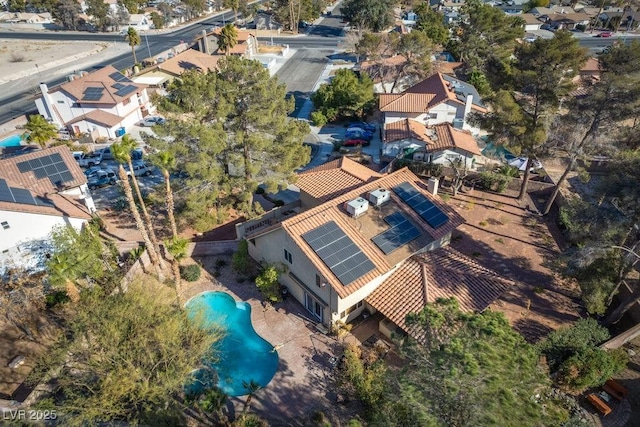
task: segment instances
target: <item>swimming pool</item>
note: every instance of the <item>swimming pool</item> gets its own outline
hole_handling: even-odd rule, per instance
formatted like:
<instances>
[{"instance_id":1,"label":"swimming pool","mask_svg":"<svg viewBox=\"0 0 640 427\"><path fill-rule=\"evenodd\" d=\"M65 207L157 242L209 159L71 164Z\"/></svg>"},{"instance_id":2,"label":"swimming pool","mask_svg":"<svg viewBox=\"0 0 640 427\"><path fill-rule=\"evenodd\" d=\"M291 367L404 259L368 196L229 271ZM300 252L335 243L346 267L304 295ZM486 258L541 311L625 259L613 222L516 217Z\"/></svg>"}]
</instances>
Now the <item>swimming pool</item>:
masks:
<instances>
[{"instance_id":1,"label":"swimming pool","mask_svg":"<svg viewBox=\"0 0 640 427\"><path fill-rule=\"evenodd\" d=\"M225 334L223 338L214 345L218 356L211 366L217 373L218 380L216 385L226 394L230 396L240 396L248 394L245 385L254 381L264 387L271 381L278 367L279 359L274 346L258 335L253 328L251 321L251 306L245 302L237 302L228 294L224 292L205 292L190 300L186 305L187 313L191 316L195 316L201 313L207 326L219 326L224 330ZM206 373L197 371L194 375L197 381L187 386L187 392L196 393L207 387Z\"/></svg>"},{"instance_id":2,"label":"swimming pool","mask_svg":"<svg viewBox=\"0 0 640 427\"><path fill-rule=\"evenodd\" d=\"M1 140L0 141L0 147L11 147L20 146L21 144L21 136L19 135L13 135L9 137Z\"/></svg>"}]
</instances>

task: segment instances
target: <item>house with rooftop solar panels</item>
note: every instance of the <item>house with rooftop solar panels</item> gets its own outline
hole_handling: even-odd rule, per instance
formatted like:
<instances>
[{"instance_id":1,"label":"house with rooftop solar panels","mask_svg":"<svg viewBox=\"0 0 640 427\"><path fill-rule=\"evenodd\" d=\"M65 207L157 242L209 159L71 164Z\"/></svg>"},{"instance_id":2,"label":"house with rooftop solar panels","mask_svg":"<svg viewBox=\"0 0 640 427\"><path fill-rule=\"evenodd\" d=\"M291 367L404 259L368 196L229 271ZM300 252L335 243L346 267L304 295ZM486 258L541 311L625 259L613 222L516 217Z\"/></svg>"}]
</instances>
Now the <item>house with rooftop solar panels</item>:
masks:
<instances>
[{"instance_id":1,"label":"house with rooftop solar panels","mask_svg":"<svg viewBox=\"0 0 640 427\"><path fill-rule=\"evenodd\" d=\"M130 128L152 112L153 107L150 101L146 85L134 82L110 65L91 73L84 73L76 78L55 88L50 89L44 82L40 84L41 95L35 102L39 113L49 121L75 135L89 134L95 139L99 137L114 138L122 136Z\"/></svg>"},{"instance_id":2,"label":"house with rooftop solar panels","mask_svg":"<svg viewBox=\"0 0 640 427\"><path fill-rule=\"evenodd\" d=\"M34 269L41 268L48 248L48 239L53 228L57 226L71 226L79 230L96 209L87 185L87 180L67 146L58 146L0 160L0 275L7 268L14 266Z\"/></svg>"},{"instance_id":3,"label":"house with rooftop solar panels","mask_svg":"<svg viewBox=\"0 0 640 427\"><path fill-rule=\"evenodd\" d=\"M447 203L432 194L435 190L433 183L427 184L406 168L384 175L346 158L341 158L300 174L296 183L300 191L300 212L275 224L271 224L246 236L250 255L259 262L276 263L286 267L279 281L305 308L310 317L326 327L337 321L350 322L363 313L382 313L384 320L380 327L381 332L390 334L399 331L412 333L411 327L405 324L406 313L419 311L427 304L440 297L455 296L464 310L482 311L510 286L510 282L448 246L453 231L464 223L464 219Z\"/></svg>"}]
</instances>

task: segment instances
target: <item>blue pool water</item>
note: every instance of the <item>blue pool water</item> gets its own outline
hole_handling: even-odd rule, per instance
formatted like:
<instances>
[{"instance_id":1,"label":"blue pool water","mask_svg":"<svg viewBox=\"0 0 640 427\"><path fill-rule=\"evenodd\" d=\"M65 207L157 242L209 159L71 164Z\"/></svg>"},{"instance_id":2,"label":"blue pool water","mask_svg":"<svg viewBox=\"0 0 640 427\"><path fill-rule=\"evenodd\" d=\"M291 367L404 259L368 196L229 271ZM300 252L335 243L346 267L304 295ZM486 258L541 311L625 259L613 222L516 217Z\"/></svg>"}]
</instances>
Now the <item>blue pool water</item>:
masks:
<instances>
[{"instance_id":1,"label":"blue pool water","mask_svg":"<svg viewBox=\"0 0 640 427\"><path fill-rule=\"evenodd\" d=\"M202 316L206 326L219 326L225 333L224 337L215 344L216 358L211 364L218 376L217 386L229 396L240 396L248 394L243 382L248 383L253 380L264 387L271 381L278 367L279 359L277 353L272 345L256 333L251 322L251 306L245 302L236 302L229 294L222 292L206 292L188 301L186 305L187 313L191 316ZM197 393L206 387L206 373L198 371L195 374L197 381L187 386L187 392Z\"/></svg>"},{"instance_id":2,"label":"blue pool water","mask_svg":"<svg viewBox=\"0 0 640 427\"><path fill-rule=\"evenodd\" d=\"M9 137L1 140L0 141L0 147L11 147L20 146L21 144L21 136L19 135L13 135Z\"/></svg>"}]
</instances>

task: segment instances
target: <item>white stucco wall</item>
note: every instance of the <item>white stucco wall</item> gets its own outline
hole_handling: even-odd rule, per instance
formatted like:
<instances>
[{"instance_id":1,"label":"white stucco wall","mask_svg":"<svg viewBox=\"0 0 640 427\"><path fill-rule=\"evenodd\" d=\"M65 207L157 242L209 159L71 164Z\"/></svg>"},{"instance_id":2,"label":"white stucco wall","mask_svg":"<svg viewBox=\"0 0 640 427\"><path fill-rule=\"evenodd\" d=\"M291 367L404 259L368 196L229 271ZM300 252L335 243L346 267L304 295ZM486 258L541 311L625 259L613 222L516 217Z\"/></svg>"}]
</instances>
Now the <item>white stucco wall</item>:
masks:
<instances>
[{"instance_id":1,"label":"white stucco wall","mask_svg":"<svg viewBox=\"0 0 640 427\"><path fill-rule=\"evenodd\" d=\"M429 126L436 125L442 123L453 123L455 119L459 119L464 120L463 129L467 130L476 135L480 132L479 128L473 126L467 122L467 118L465 112L465 105L451 101L447 101L435 106L427 112L423 113L410 113L384 112L384 123L386 124L395 122L409 118ZM436 115L431 119L431 115Z\"/></svg>"},{"instance_id":2,"label":"white stucco wall","mask_svg":"<svg viewBox=\"0 0 640 427\"><path fill-rule=\"evenodd\" d=\"M86 221L83 219L19 212L6 211L0 210L0 223L7 222L9 227L7 230L0 226L0 271L13 265L17 266L32 267L34 262L31 256L29 243L40 240L45 241L49 239L52 229L57 226L62 226L69 225L79 230Z\"/></svg>"}]
</instances>

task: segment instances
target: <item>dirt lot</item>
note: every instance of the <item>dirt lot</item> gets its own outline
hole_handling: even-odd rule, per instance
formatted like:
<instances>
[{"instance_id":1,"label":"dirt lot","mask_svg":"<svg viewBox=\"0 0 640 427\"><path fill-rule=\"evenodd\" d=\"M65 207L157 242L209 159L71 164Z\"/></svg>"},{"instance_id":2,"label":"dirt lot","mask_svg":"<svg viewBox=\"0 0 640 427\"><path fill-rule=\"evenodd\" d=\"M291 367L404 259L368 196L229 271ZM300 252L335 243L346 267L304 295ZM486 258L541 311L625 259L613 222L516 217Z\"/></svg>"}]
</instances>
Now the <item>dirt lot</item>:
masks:
<instances>
[{"instance_id":1,"label":"dirt lot","mask_svg":"<svg viewBox=\"0 0 640 427\"><path fill-rule=\"evenodd\" d=\"M564 281L554 270L554 262L560 252L561 235L552 220L527 211L526 207L534 204L529 200L519 202L510 195L498 195L475 190L469 194L460 194L450 200L450 204L466 219L467 223L459 228L454 234L452 246L489 268L516 282L516 286L501 297L491 308L504 312L514 327L530 341L535 342L552 330L575 321L579 315L579 291L575 284Z\"/></svg>"}]
</instances>

